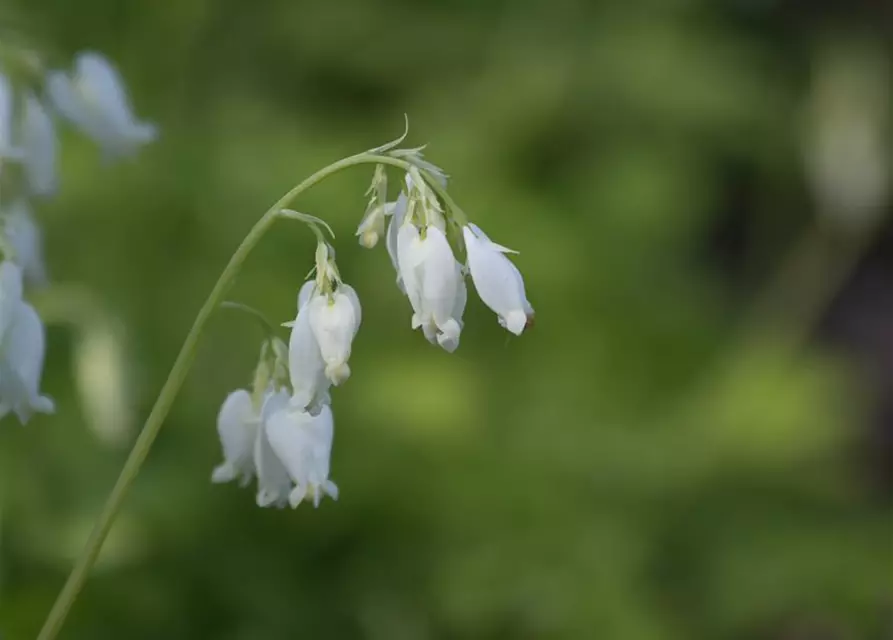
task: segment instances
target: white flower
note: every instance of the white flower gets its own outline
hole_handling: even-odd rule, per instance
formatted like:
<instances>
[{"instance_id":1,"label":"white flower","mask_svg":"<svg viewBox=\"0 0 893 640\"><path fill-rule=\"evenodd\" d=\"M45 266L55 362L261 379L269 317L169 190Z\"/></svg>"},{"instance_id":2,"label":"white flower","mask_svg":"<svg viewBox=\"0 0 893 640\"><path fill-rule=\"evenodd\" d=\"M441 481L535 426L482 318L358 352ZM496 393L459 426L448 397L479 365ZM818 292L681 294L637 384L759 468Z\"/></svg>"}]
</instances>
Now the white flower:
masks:
<instances>
[{"instance_id":1,"label":"white flower","mask_svg":"<svg viewBox=\"0 0 893 640\"><path fill-rule=\"evenodd\" d=\"M326 494L337 500L338 494L338 487L328 479L333 435L333 416L329 406L324 405L317 415L289 408L281 409L270 415L263 426L272 449L287 470L289 476L294 483L294 488L290 491L288 499L290 505L295 508L308 496L312 497L314 506L318 506L321 499Z\"/></svg>"},{"instance_id":2,"label":"white flower","mask_svg":"<svg viewBox=\"0 0 893 640\"><path fill-rule=\"evenodd\" d=\"M308 313L310 326L319 346L321 356L325 364L325 375L333 384L337 385L345 381L350 375L348 360L350 356L352 343L361 323L361 307L357 296L353 288L341 283L332 294L325 295L321 294L313 295L308 304Z\"/></svg>"},{"instance_id":3,"label":"white flower","mask_svg":"<svg viewBox=\"0 0 893 640\"><path fill-rule=\"evenodd\" d=\"M396 279L397 285L401 292L405 293L405 288L400 274L398 258L398 239L399 231L403 224L407 210L408 203L408 199L405 193L401 192L395 204L394 210L387 231L386 245L391 261L396 273Z\"/></svg>"},{"instance_id":4,"label":"white flower","mask_svg":"<svg viewBox=\"0 0 893 640\"><path fill-rule=\"evenodd\" d=\"M20 269L13 263L6 261L0 264L0 419L12 410L24 425L35 412L50 413L54 411L54 405L51 399L39 394L39 385L43 367L45 345L44 328L38 315L32 306L22 300L22 278Z\"/></svg>"},{"instance_id":5,"label":"white flower","mask_svg":"<svg viewBox=\"0 0 893 640\"><path fill-rule=\"evenodd\" d=\"M517 252L492 242L475 224L469 224L463 228L470 273L476 289L483 302L498 315L500 325L517 335L521 334L533 317L534 311L526 297L523 279L517 268L504 254Z\"/></svg>"},{"instance_id":6,"label":"white flower","mask_svg":"<svg viewBox=\"0 0 893 640\"><path fill-rule=\"evenodd\" d=\"M250 393L242 388L229 394L220 409L217 420L217 428L223 452L224 462L215 468L212 474L212 482L219 483L238 479L241 486L246 486L254 474L254 451L260 419L260 413L254 406Z\"/></svg>"},{"instance_id":7,"label":"white flower","mask_svg":"<svg viewBox=\"0 0 893 640\"><path fill-rule=\"evenodd\" d=\"M53 122L42 102L29 92L24 97L24 114L21 133L21 146L24 157L25 175L30 193L39 196L51 195L56 189L56 136Z\"/></svg>"},{"instance_id":8,"label":"white flower","mask_svg":"<svg viewBox=\"0 0 893 640\"><path fill-rule=\"evenodd\" d=\"M298 296L298 311L295 321L291 323L291 332L288 350L289 371L293 394L291 401L292 406L299 409L305 409L315 404L327 402L330 383L325 374L325 366L318 343L310 324L310 315L307 305L313 292L315 282L311 280L303 285Z\"/></svg>"},{"instance_id":9,"label":"white flower","mask_svg":"<svg viewBox=\"0 0 893 640\"><path fill-rule=\"evenodd\" d=\"M0 217L3 227L3 232L14 253L14 261L21 268L25 283L39 285L45 283L47 278L43 254L42 239L41 232L28 207L24 200L17 200Z\"/></svg>"},{"instance_id":10,"label":"white flower","mask_svg":"<svg viewBox=\"0 0 893 640\"><path fill-rule=\"evenodd\" d=\"M423 239L418 229L412 223L404 223L398 234L398 266L405 290L413 309L412 325L414 329L421 327L427 339L451 353L458 347L467 292L461 269L442 230L435 226L428 226Z\"/></svg>"},{"instance_id":11,"label":"white flower","mask_svg":"<svg viewBox=\"0 0 893 640\"><path fill-rule=\"evenodd\" d=\"M59 71L49 73L47 79L47 91L56 110L99 144L107 158L127 155L138 147L155 139L157 132L156 126L135 119L119 74L103 56L92 52L85 52L78 55L74 72L71 76Z\"/></svg>"},{"instance_id":12,"label":"white flower","mask_svg":"<svg viewBox=\"0 0 893 640\"><path fill-rule=\"evenodd\" d=\"M14 99L12 87L8 79L4 74L0 73L0 160L8 157L14 154L13 148L12 134Z\"/></svg>"},{"instance_id":13,"label":"white flower","mask_svg":"<svg viewBox=\"0 0 893 640\"><path fill-rule=\"evenodd\" d=\"M261 423L258 429L254 445L254 462L258 485L256 500L257 505L261 507L273 506L282 507L286 504L293 485L290 477L286 468L273 450L267 435L266 424L272 416L288 407L289 399L288 392L284 389L275 392L271 390L265 397L261 413Z\"/></svg>"}]
</instances>

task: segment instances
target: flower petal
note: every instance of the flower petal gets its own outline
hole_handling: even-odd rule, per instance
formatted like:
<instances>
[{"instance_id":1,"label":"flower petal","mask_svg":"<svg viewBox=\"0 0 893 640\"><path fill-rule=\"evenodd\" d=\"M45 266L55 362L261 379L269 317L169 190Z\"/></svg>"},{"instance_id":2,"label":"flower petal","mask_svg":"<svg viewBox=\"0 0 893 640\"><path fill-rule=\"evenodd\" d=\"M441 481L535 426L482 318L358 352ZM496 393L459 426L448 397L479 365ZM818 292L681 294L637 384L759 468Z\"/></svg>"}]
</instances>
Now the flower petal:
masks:
<instances>
[{"instance_id":1,"label":"flower petal","mask_svg":"<svg viewBox=\"0 0 893 640\"><path fill-rule=\"evenodd\" d=\"M219 483L239 479L246 483L254 474L254 449L259 421L259 417L248 390L240 389L229 394L222 405L217 417L217 429L223 453L224 462L213 470L212 482Z\"/></svg>"}]
</instances>

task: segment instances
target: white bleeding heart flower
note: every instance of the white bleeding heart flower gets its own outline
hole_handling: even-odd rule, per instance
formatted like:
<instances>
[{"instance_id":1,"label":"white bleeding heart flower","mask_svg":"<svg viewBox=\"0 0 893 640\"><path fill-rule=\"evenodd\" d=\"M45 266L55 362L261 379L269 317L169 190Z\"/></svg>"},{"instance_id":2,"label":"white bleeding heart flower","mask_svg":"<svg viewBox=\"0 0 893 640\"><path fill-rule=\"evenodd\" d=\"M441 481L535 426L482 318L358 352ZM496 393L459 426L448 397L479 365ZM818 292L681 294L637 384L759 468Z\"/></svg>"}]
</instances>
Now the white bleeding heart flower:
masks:
<instances>
[{"instance_id":1,"label":"white bleeding heart flower","mask_svg":"<svg viewBox=\"0 0 893 640\"><path fill-rule=\"evenodd\" d=\"M254 444L254 464L258 485L256 500L257 505L261 507L275 506L280 508L286 506L293 485L287 469L272 448L267 435L266 425L272 416L288 408L289 404L289 393L284 389L277 391L271 391L266 394L261 411L261 421Z\"/></svg>"},{"instance_id":2,"label":"white bleeding heart flower","mask_svg":"<svg viewBox=\"0 0 893 640\"><path fill-rule=\"evenodd\" d=\"M461 268L455 258L443 231L435 226L427 226L424 238L416 226L408 222L403 224L398 234L398 263L404 287L413 309L412 327L416 329L421 327L427 339L451 352L458 347L467 292Z\"/></svg>"},{"instance_id":3,"label":"white bleeding heart flower","mask_svg":"<svg viewBox=\"0 0 893 640\"><path fill-rule=\"evenodd\" d=\"M325 375L326 366L321 353L319 345L310 324L310 313L307 306L312 296L315 285L315 281L308 281L302 287L298 296L298 313L292 324L288 350L289 373L293 392L291 404L294 408L305 409L316 404L328 403L328 391L331 383Z\"/></svg>"},{"instance_id":4,"label":"white bleeding heart flower","mask_svg":"<svg viewBox=\"0 0 893 640\"><path fill-rule=\"evenodd\" d=\"M73 74L58 71L50 72L47 77L47 92L56 110L101 146L105 157L111 158L128 155L142 145L152 141L157 137L157 128L152 124L138 121L133 114L122 80L117 72L105 57L93 52L83 52L77 56Z\"/></svg>"},{"instance_id":5,"label":"white bleeding heart flower","mask_svg":"<svg viewBox=\"0 0 893 640\"><path fill-rule=\"evenodd\" d=\"M21 268L23 277L25 282L32 285L42 285L46 283L47 277L43 251L42 234L25 200L18 200L11 204L0 216L3 233L12 250L15 263Z\"/></svg>"},{"instance_id":6,"label":"white bleeding heart flower","mask_svg":"<svg viewBox=\"0 0 893 640\"><path fill-rule=\"evenodd\" d=\"M222 449L224 461L213 470L212 482L219 483L238 480L241 486L248 485L255 472L254 452L261 415L255 407L250 394L247 390L240 389L229 394L220 409L217 420L217 427Z\"/></svg>"},{"instance_id":7,"label":"white bleeding heart flower","mask_svg":"<svg viewBox=\"0 0 893 640\"><path fill-rule=\"evenodd\" d=\"M401 292L405 293L405 288L400 273L398 257L398 239L399 231L403 225L407 211L408 199L405 193L401 192L394 204L394 210L387 228L386 245L392 264L396 273L396 279L397 285Z\"/></svg>"},{"instance_id":8,"label":"white bleeding heart flower","mask_svg":"<svg viewBox=\"0 0 893 640\"><path fill-rule=\"evenodd\" d=\"M484 303L497 314L501 325L516 335L520 335L533 319L534 311L526 296L523 278L515 265L504 254L517 252L492 242L475 224L468 224L463 229L470 273L477 292Z\"/></svg>"},{"instance_id":9,"label":"white bleeding heart flower","mask_svg":"<svg viewBox=\"0 0 893 640\"><path fill-rule=\"evenodd\" d=\"M24 115L22 123L20 146L23 154L26 181L30 193L37 196L49 196L56 190L56 164L57 142L54 123L42 102L29 92L24 96Z\"/></svg>"},{"instance_id":10,"label":"white bleeding heart flower","mask_svg":"<svg viewBox=\"0 0 893 640\"><path fill-rule=\"evenodd\" d=\"M277 456L287 471L294 485L288 496L288 502L293 508L298 506L305 498L310 497L316 507L324 495L328 495L337 500L338 488L329 478L330 457L334 432L332 412L330 406L324 405L317 415L289 408L281 409L271 414L263 425L272 450Z\"/></svg>"},{"instance_id":11,"label":"white bleeding heart flower","mask_svg":"<svg viewBox=\"0 0 893 640\"><path fill-rule=\"evenodd\" d=\"M45 338L43 325L35 309L22 299L22 277L20 268L9 260L0 264L0 419L11 411L17 415L21 423L25 425L34 413L53 413L54 405L51 399L40 394L39 389L45 354Z\"/></svg>"},{"instance_id":12,"label":"white bleeding heart flower","mask_svg":"<svg viewBox=\"0 0 893 640\"><path fill-rule=\"evenodd\" d=\"M12 133L14 110L14 96L12 86L6 75L0 73L0 160L8 158L17 154L13 147Z\"/></svg>"},{"instance_id":13,"label":"white bleeding heart flower","mask_svg":"<svg viewBox=\"0 0 893 640\"><path fill-rule=\"evenodd\" d=\"M341 384L350 376L349 360L352 343L361 323L361 309L359 300L353 288L341 283L333 293L313 295L307 305L310 326L319 346L321 356L325 364L325 375L335 385Z\"/></svg>"}]
</instances>

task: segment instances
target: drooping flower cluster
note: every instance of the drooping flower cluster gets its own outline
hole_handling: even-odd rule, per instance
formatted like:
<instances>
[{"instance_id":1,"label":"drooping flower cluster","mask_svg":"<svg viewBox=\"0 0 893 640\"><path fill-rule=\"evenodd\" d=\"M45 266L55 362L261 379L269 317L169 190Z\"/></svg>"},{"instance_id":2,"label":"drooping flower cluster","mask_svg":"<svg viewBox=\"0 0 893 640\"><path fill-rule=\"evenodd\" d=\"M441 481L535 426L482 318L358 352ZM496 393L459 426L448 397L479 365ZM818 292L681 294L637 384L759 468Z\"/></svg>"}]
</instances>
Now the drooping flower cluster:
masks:
<instances>
[{"instance_id":1,"label":"drooping flower cluster","mask_svg":"<svg viewBox=\"0 0 893 640\"><path fill-rule=\"evenodd\" d=\"M32 214L32 200L52 196L58 187L56 118L68 120L98 144L106 157L122 155L153 139L156 135L154 126L135 121L120 78L108 61L97 53L86 52L77 56L74 72L45 71L32 53L1 49L0 66L0 250L2 254L0 265L0 418L13 411L24 424L34 412L51 413L54 403L38 392L44 358L44 326L36 311L23 297L23 285L43 285L46 281L41 232Z\"/></svg>"},{"instance_id":2,"label":"drooping flower cluster","mask_svg":"<svg viewBox=\"0 0 893 640\"><path fill-rule=\"evenodd\" d=\"M218 417L218 429L225 461L211 474L214 483L240 479L245 485L256 475L258 485L256 501L259 506L297 506L308 497L317 507L324 494L337 500L338 488L329 478L329 460L334 433L330 386L344 383L350 375L349 360L352 342L361 323L361 308L355 290L341 281L331 247L320 241L316 257L316 279L305 282L297 295L297 313L294 320L284 324L292 329L288 345L274 337L265 342L251 392L239 389L227 397Z\"/></svg>"},{"instance_id":3,"label":"drooping flower cluster","mask_svg":"<svg viewBox=\"0 0 893 640\"><path fill-rule=\"evenodd\" d=\"M225 461L212 472L213 482L239 481L246 484L256 477L258 506L297 506L308 497L316 507L325 494L337 499L338 487L328 478L334 429L330 388L345 383L351 372L348 362L353 341L361 322L361 307L355 290L341 281L332 249L308 215L284 212L309 223L318 235L314 278L299 288L296 319L285 324L292 329L288 346L274 336L265 343L251 390L241 389L229 394L220 411L217 425ZM533 321L533 310L526 296L523 278L506 254L516 253L491 241L446 195L446 174L421 158L420 149L392 149L399 141L374 150L405 162L406 172L403 189L395 201L387 201L387 177L384 165L377 165L370 189L368 207L357 231L361 245L372 249L383 237L396 272L397 285L411 303L411 328L421 330L428 341L452 353L459 345L467 299L466 274L470 276L482 300L497 314L500 324L517 336ZM455 256L464 251L467 260L463 264Z\"/></svg>"},{"instance_id":4,"label":"drooping flower cluster","mask_svg":"<svg viewBox=\"0 0 893 640\"><path fill-rule=\"evenodd\" d=\"M387 248L397 275L397 285L409 300L413 312L411 322L412 329L421 329L427 340L451 353L458 347L467 299L465 276L469 274L482 301L497 314L500 325L519 336L533 321L534 311L527 299L523 279L517 268L506 256L514 251L491 241L478 226L467 221L464 214L450 201L444 209L440 196L433 190L433 184L445 187L446 177L440 170L429 171L434 183L427 183L418 167L414 166L406 173L405 186L394 203L382 203L370 208L358 231L363 246L362 235L368 227L368 219L375 215L391 217L387 230ZM465 265L456 260L456 254L464 249L466 258Z\"/></svg>"}]
</instances>

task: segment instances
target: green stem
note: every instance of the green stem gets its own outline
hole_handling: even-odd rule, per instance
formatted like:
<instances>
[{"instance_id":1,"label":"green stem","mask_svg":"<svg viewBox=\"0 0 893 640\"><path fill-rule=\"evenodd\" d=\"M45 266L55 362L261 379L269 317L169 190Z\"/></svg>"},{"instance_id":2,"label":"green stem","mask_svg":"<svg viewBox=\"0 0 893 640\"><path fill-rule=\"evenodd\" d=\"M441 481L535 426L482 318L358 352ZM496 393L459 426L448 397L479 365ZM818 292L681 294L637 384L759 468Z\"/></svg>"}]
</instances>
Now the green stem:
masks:
<instances>
[{"instance_id":1,"label":"green stem","mask_svg":"<svg viewBox=\"0 0 893 640\"><path fill-rule=\"evenodd\" d=\"M249 232L230 259L198 313L156 401L129 455L80 555L46 619L37 640L52 640L56 637L98 557L104 542L121 508L122 504L167 416L195 358L199 340L207 322L224 299L249 254L280 216L280 210L305 191L331 175L349 167L364 164L385 164L408 170L410 163L399 159L367 152L345 158L318 171L290 190L263 215Z\"/></svg>"}]
</instances>

